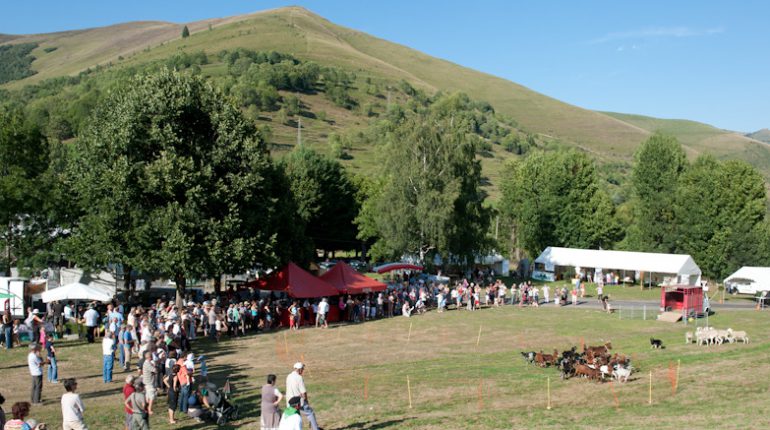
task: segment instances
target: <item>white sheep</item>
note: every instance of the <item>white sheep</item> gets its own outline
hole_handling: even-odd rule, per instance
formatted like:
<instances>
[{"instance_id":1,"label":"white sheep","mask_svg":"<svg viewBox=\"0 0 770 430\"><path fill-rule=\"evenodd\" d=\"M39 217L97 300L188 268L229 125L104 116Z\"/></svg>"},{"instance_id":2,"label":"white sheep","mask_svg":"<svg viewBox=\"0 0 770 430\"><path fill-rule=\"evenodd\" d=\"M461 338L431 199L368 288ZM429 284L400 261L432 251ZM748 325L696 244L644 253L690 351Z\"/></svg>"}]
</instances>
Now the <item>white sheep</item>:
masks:
<instances>
[{"instance_id":1,"label":"white sheep","mask_svg":"<svg viewBox=\"0 0 770 430\"><path fill-rule=\"evenodd\" d=\"M734 331L730 328L729 330L728 328L729 336L732 342L734 342L740 340L745 343L749 343L749 338L746 332L744 331Z\"/></svg>"},{"instance_id":2,"label":"white sheep","mask_svg":"<svg viewBox=\"0 0 770 430\"><path fill-rule=\"evenodd\" d=\"M618 365L615 365L613 370L611 374L618 382L627 382L628 379L632 372L632 367L624 368Z\"/></svg>"}]
</instances>

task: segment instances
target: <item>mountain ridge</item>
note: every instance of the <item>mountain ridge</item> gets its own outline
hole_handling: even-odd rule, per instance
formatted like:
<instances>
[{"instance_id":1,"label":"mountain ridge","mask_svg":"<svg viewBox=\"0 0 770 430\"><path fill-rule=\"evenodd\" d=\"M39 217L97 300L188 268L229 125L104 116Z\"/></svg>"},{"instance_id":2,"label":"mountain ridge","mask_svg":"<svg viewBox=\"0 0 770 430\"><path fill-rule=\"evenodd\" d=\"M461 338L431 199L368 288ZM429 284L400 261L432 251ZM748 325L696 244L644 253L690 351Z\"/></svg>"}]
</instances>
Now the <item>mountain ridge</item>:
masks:
<instances>
[{"instance_id":1,"label":"mountain ridge","mask_svg":"<svg viewBox=\"0 0 770 430\"><path fill-rule=\"evenodd\" d=\"M667 120L637 115L593 111L560 101L503 78L469 68L357 30L338 25L304 8L292 6L221 18L216 18L179 24L160 21L139 21L103 27L33 35L13 35L13 39L3 41L0 35L0 44L34 42L40 44L32 53L36 58L31 65L38 73L24 79L8 83L1 87L14 89L52 77L75 74L98 65L137 64L169 56L178 51L192 52L202 50L210 54L238 47L286 52L301 58L380 76L397 81L402 79L429 91L463 91L475 99L489 102L496 111L514 119L525 130L545 138L581 148L600 159L630 161L638 144L655 132L667 132L680 139L690 157L708 151L720 158L740 158L760 168L765 176L770 176L770 150L766 144L746 136L693 121ZM181 30L187 24L192 36L181 39Z\"/></svg>"}]
</instances>

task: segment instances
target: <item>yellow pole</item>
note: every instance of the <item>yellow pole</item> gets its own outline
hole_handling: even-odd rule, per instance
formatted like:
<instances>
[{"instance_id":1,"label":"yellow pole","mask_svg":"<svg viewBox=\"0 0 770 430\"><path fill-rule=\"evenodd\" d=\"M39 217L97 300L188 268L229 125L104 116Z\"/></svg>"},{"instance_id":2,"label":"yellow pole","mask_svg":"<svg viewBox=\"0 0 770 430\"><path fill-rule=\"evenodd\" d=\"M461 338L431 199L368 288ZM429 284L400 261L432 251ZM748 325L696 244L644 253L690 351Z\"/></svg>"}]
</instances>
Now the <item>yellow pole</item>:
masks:
<instances>
[{"instance_id":1,"label":"yellow pole","mask_svg":"<svg viewBox=\"0 0 770 430\"><path fill-rule=\"evenodd\" d=\"M409 330L408 335L407 343L409 343L411 336L412 326L412 322L410 322Z\"/></svg>"},{"instance_id":2,"label":"yellow pole","mask_svg":"<svg viewBox=\"0 0 770 430\"><path fill-rule=\"evenodd\" d=\"M476 347L478 347L480 342L480 338L482 329L482 327L480 324L477 340Z\"/></svg>"},{"instance_id":3,"label":"yellow pole","mask_svg":"<svg viewBox=\"0 0 770 430\"><path fill-rule=\"evenodd\" d=\"M648 404L652 405L652 371L649 371L649 395Z\"/></svg>"},{"instance_id":4,"label":"yellow pole","mask_svg":"<svg viewBox=\"0 0 770 430\"><path fill-rule=\"evenodd\" d=\"M547 410L551 410L551 405L550 386L550 377L548 377L547 380Z\"/></svg>"},{"instance_id":5,"label":"yellow pole","mask_svg":"<svg viewBox=\"0 0 770 430\"><path fill-rule=\"evenodd\" d=\"M412 406L412 397L410 381L408 374L407 377L408 395L409 403L409 407L411 410Z\"/></svg>"}]
</instances>

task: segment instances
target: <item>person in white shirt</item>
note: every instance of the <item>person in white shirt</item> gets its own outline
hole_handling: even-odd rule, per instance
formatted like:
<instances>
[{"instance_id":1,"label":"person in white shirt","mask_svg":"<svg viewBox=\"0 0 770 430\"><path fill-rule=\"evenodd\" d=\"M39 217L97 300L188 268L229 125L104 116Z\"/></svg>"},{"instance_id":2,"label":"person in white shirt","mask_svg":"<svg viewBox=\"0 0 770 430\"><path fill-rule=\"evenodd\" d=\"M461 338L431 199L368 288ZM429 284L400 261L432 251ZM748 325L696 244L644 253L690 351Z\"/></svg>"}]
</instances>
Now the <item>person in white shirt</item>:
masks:
<instances>
[{"instance_id":1,"label":"person in white shirt","mask_svg":"<svg viewBox=\"0 0 770 430\"><path fill-rule=\"evenodd\" d=\"M301 398L298 396L288 400L289 407L285 409L281 418L278 430L302 430L302 420L299 411L301 402Z\"/></svg>"},{"instance_id":2,"label":"person in white shirt","mask_svg":"<svg viewBox=\"0 0 770 430\"><path fill-rule=\"evenodd\" d=\"M321 302L318 305L316 317L316 327L321 326L328 329L327 316L329 309L329 304L326 298L323 298Z\"/></svg>"},{"instance_id":3,"label":"person in white shirt","mask_svg":"<svg viewBox=\"0 0 770 430\"><path fill-rule=\"evenodd\" d=\"M39 355L40 349L40 345L34 342L29 345L30 351L28 355L28 363L29 371L32 379L31 404L41 404L43 379L42 360Z\"/></svg>"},{"instance_id":4,"label":"person in white shirt","mask_svg":"<svg viewBox=\"0 0 770 430\"><path fill-rule=\"evenodd\" d=\"M73 310L72 306L68 303L64 308L63 313L64 313L64 317L66 321L70 321L73 317Z\"/></svg>"},{"instance_id":5,"label":"person in white shirt","mask_svg":"<svg viewBox=\"0 0 770 430\"><path fill-rule=\"evenodd\" d=\"M77 381L73 378L68 378L63 383L66 393L62 395L61 402L63 422L63 430L88 430L84 420L83 415L85 408L79 395L75 392L77 388Z\"/></svg>"},{"instance_id":6,"label":"person in white shirt","mask_svg":"<svg viewBox=\"0 0 770 430\"><path fill-rule=\"evenodd\" d=\"M83 315L87 329L87 338L89 343L95 343L94 334L98 326L99 313L95 310L93 304L91 304L88 309Z\"/></svg>"},{"instance_id":7,"label":"person in white shirt","mask_svg":"<svg viewBox=\"0 0 770 430\"><path fill-rule=\"evenodd\" d=\"M102 343L103 355L103 383L112 383L112 375L114 363L115 339L114 341L112 332L107 331Z\"/></svg>"},{"instance_id":8,"label":"person in white shirt","mask_svg":"<svg viewBox=\"0 0 770 430\"><path fill-rule=\"evenodd\" d=\"M313 409L310 407L308 399L307 391L305 387L303 376L305 365L300 362L296 362L293 367L294 371L287 376L286 383L286 391L287 405L292 406L289 402L295 397L299 397L301 400L299 410L307 418L310 423L312 430L319 430L316 418ZM282 429L284 427L278 427Z\"/></svg>"}]
</instances>

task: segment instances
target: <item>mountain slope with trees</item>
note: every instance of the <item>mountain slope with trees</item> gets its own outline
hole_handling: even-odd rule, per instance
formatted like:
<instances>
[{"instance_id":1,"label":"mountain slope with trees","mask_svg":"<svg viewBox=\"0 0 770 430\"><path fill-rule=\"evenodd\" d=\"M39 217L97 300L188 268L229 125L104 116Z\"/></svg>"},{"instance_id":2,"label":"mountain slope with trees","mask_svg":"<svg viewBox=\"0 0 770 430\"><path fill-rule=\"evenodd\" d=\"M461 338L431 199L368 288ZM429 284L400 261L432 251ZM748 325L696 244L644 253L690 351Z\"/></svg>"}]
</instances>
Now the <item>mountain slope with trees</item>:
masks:
<instances>
[{"instance_id":1,"label":"mountain slope with trees","mask_svg":"<svg viewBox=\"0 0 770 430\"><path fill-rule=\"evenodd\" d=\"M135 65L170 57L179 52L203 51L210 55L240 47L256 51L277 51L291 54L298 58L391 82L405 81L430 93L437 91L463 91L475 99L489 102L499 113L512 119L523 132L533 134L543 141L580 148L598 159L613 162L630 162L637 146L653 133L666 128L685 145L688 155L693 158L702 153L712 153L721 158L735 158L747 161L759 168L765 176L770 175L770 149L750 138L701 124L701 132L695 135L664 120L657 120L660 124L652 129L632 118L586 110L553 99L506 80L469 69L363 33L336 25L300 7L289 7L233 17L186 23L191 36L182 39L183 24L139 22L85 30L18 37L8 43L38 43L38 47L31 52L34 75L6 84L6 88L16 88L52 77L76 73L96 67ZM483 162L485 174L494 181L503 164ZM213 67L206 72L218 73Z\"/></svg>"}]
</instances>

